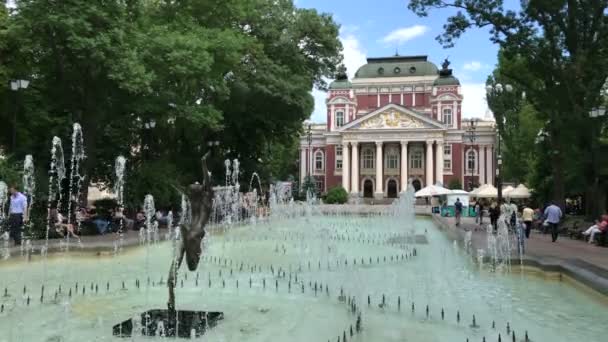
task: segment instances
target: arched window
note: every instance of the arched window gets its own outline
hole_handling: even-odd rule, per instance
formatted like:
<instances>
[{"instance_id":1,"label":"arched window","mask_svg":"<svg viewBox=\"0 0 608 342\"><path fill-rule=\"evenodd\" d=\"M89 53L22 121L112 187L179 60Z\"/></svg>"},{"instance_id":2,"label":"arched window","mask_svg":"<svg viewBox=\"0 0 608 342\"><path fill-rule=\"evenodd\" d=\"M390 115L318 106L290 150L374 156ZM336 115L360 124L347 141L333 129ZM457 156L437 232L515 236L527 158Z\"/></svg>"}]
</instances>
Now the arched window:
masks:
<instances>
[{"instance_id":1,"label":"arched window","mask_svg":"<svg viewBox=\"0 0 608 342\"><path fill-rule=\"evenodd\" d=\"M321 150L317 150L319 151L316 151L314 156L315 164L315 170L318 171L323 171L324 169L324 155L322 151Z\"/></svg>"},{"instance_id":2,"label":"arched window","mask_svg":"<svg viewBox=\"0 0 608 342\"><path fill-rule=\"evenodd\" d=\"M443 110L443 114L442 119L443 123L449 126L451 126L453 122L452 117L452 109L450 108L444 108Z\"/></svg>"},{"instance_id":3,"label":"arched window","mask_svg":"<svg viewBox=\"0 0 608 342\"><path fill-rule=\"evenodd\" d=\"M477 158L477 154L475 150L471 149L470 148L467 152L467 170L470 174L474 174L476 169Z\"/></svg>"},{"instance_id":4,"label":"arched window","mask_svg":"<svg viewBox=\"0 0 608 342\"><path fill-rule=\"evenodd\" d=\"M393 146L388 148L386 153L385 164L386 169L390 169L395 170L399 169L399 150L395 147Z\"/></svg>"},{"instance_id":5,"label":"arched window","mask_svg":"<svg viewBox=\"0 0 608 342\"><path fill-rule=\"evenodd\" d=\"M342 111L337 111L335 115L335 126L338 127L342 127L344 124L344 112Z\"/></svg>"},{"instance_id":6,"label":"arched window","mask_svg":"<svg viewBox=\"0 0 608 342\"><path fill-rule=\"evenodd\" d=\"M422 165L423 159L423 153L422 149L413 149L410 155L410 168L413 169L422 169L423 167L423 163Z\"/></svg>"},{"instance_id":7,"label":"arched window","mask_svg":"<svg viewBox=\"0 0 608 342\"><path fill-rule=\"evenodd\" d=\"M373 148L371 147L367 147L363 149L362 156L362 168L365 169L373 169L374 167L374 163L375 153Z\"/></svg>"}]
</instances>

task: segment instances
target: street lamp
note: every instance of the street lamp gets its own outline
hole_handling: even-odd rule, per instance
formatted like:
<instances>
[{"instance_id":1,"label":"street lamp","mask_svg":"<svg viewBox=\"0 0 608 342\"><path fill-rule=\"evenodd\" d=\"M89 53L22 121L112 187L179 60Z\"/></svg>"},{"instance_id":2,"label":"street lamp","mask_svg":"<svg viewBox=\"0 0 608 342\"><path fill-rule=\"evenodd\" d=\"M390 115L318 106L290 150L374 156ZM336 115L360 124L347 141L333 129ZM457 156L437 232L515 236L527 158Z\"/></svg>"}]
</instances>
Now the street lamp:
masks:
<instances>
[{"instance_id":1,"label":"street lamp","mask_svg":"<svg viewBox=\"0 0 608 342\"><path fill-rule=\"evenodd\" d=\"M475 144L474 143L476 139L476 129L478 119L476 118L471 118L468 122L467 136L471 144ZM471 191L473 187L473 183L472 179L474 175L474 165L469 165L468 160L468 155L466 161L469 170L470 176L470 180L469 178L468 185L469 191Z\"/></svg>"},{"instance_id":2,"label":"street lamp","mask_svg":"<svg viewBox=\"0 0 608 342\"><path fill-rule=\"evenodd\" d=\"M29 85L30 81L28 80L14 80L10 81L10 89L13 91L18 92L20 88L21 89L27 89ZM13 152L14 152L16 148L16 144L17 122L17 107L14 111L13 116L13 121L12 144L12 148ZM20 99L20 96L18 95L18 99Z\"/></svg>"},{"instance_id":3,"label":"street lamp","mask_svg":"<svg viewBox=\"0 0 608 342\"><path fill-rule=\"evenodd\" d=\"M597 192L599 188L599 168L597 164L598 159L597 154L598 144L595 143L597 136L597 132L596 127L599 127L600 133L602 128L602 123L600 123L596 126L592 127L591 132L592 137L591 158L592 165L594 177L593 197L586 200L591 202L593 207L591 208L592 210L591 214L595 215L599 213L599 209L596 196ZM593 120L599 119L598 120L604 119L606 115L606 107L603 105L604 101L604 96L608 95L608 91L603 91L599 94L602 99L602 103L600 106L592 108L589 113L590 118Z\"/></svg>"},{"instance_id":4,"label":"street lamp","mask_svg":"<svg viewBox=\"0 0 608 342\"><path fill-rule=\"evenodd\" d=\"M501 143L501 135L503 134L502 130L503 130L506 123L506 117L502 116L502 124L499 123L495 113L495 118L497 122L497 143L496 166L496 176L497 198L499 205L502 201L502 176L500 171L502 166ZM513 86L509 84L504 85L504 86L500 83L493 84L495 85L489 84L486 86L486 90L488 97L499 95L503 93L503 92L512 93L514 90ZM523 93L521 98L525 98L525 93Z\"/></svg>"}]
</instances>

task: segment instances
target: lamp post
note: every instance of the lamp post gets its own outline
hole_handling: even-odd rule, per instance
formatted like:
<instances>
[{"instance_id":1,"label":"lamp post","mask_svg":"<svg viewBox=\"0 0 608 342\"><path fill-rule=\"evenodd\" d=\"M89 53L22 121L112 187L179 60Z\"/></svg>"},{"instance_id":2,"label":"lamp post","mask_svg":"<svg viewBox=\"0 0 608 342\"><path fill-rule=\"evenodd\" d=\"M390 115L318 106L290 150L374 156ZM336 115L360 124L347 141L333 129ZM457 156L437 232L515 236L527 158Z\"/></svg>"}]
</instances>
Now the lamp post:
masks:
<instances>
[{"instance_id":1,"label":"lamp post","mask_svg":"<svg viewBox=\"0 0 608 342\"><path fill-rule=\"evenodd\" d=\"M478 119L476 118L471 118L468 122L467 136L471 144L473 144L476 140L476 129ZM469 165L468 160L468 155L466 160L470 175L470 176L468 183L468 187L470 192L473 188L473 183L472 179L474 175L474 165Z\"/></svg>"},{"instance_id":2,"label":"lamp post","mask_svg":"<svg viewBox=\"0 0 608 342\"><path fill-rule=\"evenodd\" d=\"M591 132L592 143L591 152L591 159L594 177L594 184L592 188L592 198L587 198L587 203L591 203L592 207L587 206L590 211L589 213L593 216L600 214L598 210L600 206L598 202L599 198L597 195L600 190L600 184L599 166L597 165L598 159L597 154L598 146L595 142L597 138L597 131L596 127L599 127L600 133L603 126L601 122L596 126L592 127ZM606 108L603 104L593 108L589 113L590 118L595 121L604 119L607 113ZM603 92L599 95L603 98L605 94L608 95L608 91Z\"/></svg>"},{"instance_id":3,"label":"lamp post","mask_svg":"<svg viewBox=\"0 0 608 342\"><path fill-rule=\"evenodd\" d=\"M27 80L14 80L10 82L10 90L17 92L17 98L20 99L19 92L18 94L19 89L27 89L30 82ZM14 152L16 148L17 120L17 113L19 106L20 108L21 101L15 109L13 115L13 119L12 142L12 151Z\"/></svg>"},{"instance_id":4,"label":"lamp post","mask_svg":"<svg viewBox=\"0 0 608 342\"><path fill-rule=\"evenodd\" d=\"M503 133L504 127L506 123L506 118L503 114L499 119L494 113L497 124L497 143L496 166L496 176L497 198L499 205L502 201L502 179L501 170L502 166L501 143L501 137ZM488 84L486 87L486 92L489 97L496 96L502 94L503 92L510 93L514 90L513 86L509 84L503 86L500 82L495 84ZM525 98L525 93L522 93L522 98ZM498 122L500 118L501 122Z\"/></svg>"}]
</instances>

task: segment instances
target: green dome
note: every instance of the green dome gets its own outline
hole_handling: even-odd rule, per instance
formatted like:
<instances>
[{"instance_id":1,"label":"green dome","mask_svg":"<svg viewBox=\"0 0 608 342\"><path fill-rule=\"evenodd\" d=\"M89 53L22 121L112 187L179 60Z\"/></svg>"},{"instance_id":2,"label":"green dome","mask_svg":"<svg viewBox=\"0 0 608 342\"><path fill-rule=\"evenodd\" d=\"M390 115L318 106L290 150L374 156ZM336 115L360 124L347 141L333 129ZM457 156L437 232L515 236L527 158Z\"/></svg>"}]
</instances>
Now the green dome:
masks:
<instances>
[{"instance_id":1,"label":"green dome","mask_svg":"<svg viewBox=\"0 0 608 342\"><path fill-rule=\"evenodd\" d=\"M345 79L343 80L336 80L332 82L329 86L329 89L351 89L352 87L352 85L350 81L347 80L349 79Z\"/></svg>"},{"instance_id":2,"label":"green dome","mask_svg":"<svg viewBox=\"0 0 608 342\"><path fill-rule=\"evenodd\" d=\"M394 57L372 58L368 58L366 64L359 68L355 75L355 78L367 78L390 77L425 76L434 76L438 74L438 69L436 65L431 62L427 61L427 56L392 56Z\"/></svg>"},{"instance_id":3,"label":"green dome","mask_svg":"<svg viewBox=\"0 0 608 342\"><path fill-rule=\"evenodd\" d=\"M455 77L451 75L447 76L441 76L436 79L433 84L435 86L458 85L460 85L460 84L459 80Z\"/></svg>"}]
</instances>

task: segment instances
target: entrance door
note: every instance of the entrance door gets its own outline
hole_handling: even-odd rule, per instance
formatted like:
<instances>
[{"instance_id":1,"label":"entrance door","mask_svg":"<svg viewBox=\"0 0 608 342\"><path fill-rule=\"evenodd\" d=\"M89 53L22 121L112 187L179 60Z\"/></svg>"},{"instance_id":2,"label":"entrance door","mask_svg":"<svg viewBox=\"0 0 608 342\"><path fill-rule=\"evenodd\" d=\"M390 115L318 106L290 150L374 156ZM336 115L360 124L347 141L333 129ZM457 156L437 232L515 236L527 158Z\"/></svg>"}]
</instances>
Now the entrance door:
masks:
<instances>
[{"instance_id":1,"label":"entrance door","mask_svg":"<svg viewBox=\"0 0 608 342\"><path fill-rule=\"evenodd\" d=\"M421 188L421 184L420 180L416 179L414 180L413 180L412 184L416 192L420 190Z\"/></svg>"},{"instance_id":2,"label":"entrance door","mask_svg":"<svg viewBox=\"0 0 608 342\"><path fill-rule=\"evenodd\" d=\"M387 192L388 198L396 198L397 196L397 182L394 180L392 179L388 181Z\"/></svg>"},{"instance_id":3,"label":"entrance door","mask_svg":"<svg viewBox=\"0 0 608 342\"><path fill-rule=\"evenodd\" d=\"M373 198L373 183L370 179L364 181L364 192L363 194L365 198Z\"/></svg>"}]
</instances>

